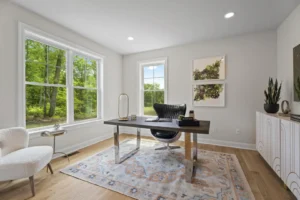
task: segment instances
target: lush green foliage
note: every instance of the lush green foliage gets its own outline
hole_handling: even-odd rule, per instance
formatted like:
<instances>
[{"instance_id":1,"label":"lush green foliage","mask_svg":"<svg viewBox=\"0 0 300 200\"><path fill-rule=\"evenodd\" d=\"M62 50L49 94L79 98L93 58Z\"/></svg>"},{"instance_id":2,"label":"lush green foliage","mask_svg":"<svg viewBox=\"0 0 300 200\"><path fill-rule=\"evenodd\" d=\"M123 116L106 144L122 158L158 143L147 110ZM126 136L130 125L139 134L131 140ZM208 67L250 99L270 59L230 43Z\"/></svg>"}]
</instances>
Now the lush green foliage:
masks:
<instances>
[{"instance_id":1,"label":"lush green foliage","mask_svg":"<svg viewBox=\"0 0 300 200\"><path fill-rule=\"evenodd\" d=\"M217 60L216 62L210 65L207 65L204 70L200 71L201 70L197 69L194 71L193 72L194 80L202 80L215 79L219 79L219 72L220 68L221 60Z\"/></svg>"},{"instance_id":2,"label":"lush green foliage","mask_svg":"<svg viewBox=\"0 0 300 200\"><path fill-rule=\"evenodd\" d=\"M219 98L220 94L223 90L223 88L222 84L205 84L203 85L198 85L198 86L194 88L195 95L194 96L194 101L198 101L208 99L215 99Z\"/></svg>"},{"instance_id":3,"label":"lush green foliage","mask_svg":"<svg viewBox=\"0 0 300 200\"><path fill-rule=\"evenodd\" d=\"M26 56L26 100L26 124L27 128L31 128L66 122L67 114L67 97L66 82L67 78L66 73L66 51L35 41L27 39L25 44ZM74 116L75 120L87 119L97 117L97 80L97 64L95 60L91 60L81 56L74 56L73 61L73 85L79 88L74 88ZM46 84L54 84L50 86Z\"/></svg>"},{"instance_id":4,"label":"lush green foliage","mask_svg":"<svg viewBox=\"0 0 300 200\"><path fill-rule=\"evenodd\" d=\"M156 115L156 114L153 108L153 104L156 103L164 103L164 91L162 90L160 90L160 84L155 83L153 84L144 84L144 115Z\"/></svg>"},{"instance_id":5,"label":"lush green foliage","mask_svg":"<svg viewBox=\"0 0 300 200\"><path fill-rule=\"evenodd\" d=\"M275 85L272 78L269 78L267 92L266 90L264 91L265 97L265 103L268 104L278 104L279 100L280 100L280 96L282 83L281 82L278 88L278 82L276 78Z\"/></svg>"},{"instance_id":6,"label":"lush green foliage","mask_svg":"<svg viewBox=\"0 0 300 200\"><path fill-rule=\"evenodd\" d=\"M73 63L73 85L81 88L74 89L74 119L77 120L95 118L97 117L97 80L96 82L97 76L97 64L95 60L91 60L80 56L75 56Z\"/></svg>"},{"instance_id":7,"label":"lush green foliage","mask_svg":"<svg viewBox=\"0 0 300 200\"><path fill-rule=\"evenodd\" d=\"M144 107L144 115L149 116L156 116L157 115L153 107L153 106L149 107Z\"/></svg>"},{"instance_id":8,"label":"lush green foliage","mask_svg":"<svg viewBox=\"0 0 300 200\"><path fill-rule=\"evenodd\" d=\"M296 81L296 83L294 83L295 92L299 100L300 98L300 77L298 77Z\"/></svg>"}]
</instances>

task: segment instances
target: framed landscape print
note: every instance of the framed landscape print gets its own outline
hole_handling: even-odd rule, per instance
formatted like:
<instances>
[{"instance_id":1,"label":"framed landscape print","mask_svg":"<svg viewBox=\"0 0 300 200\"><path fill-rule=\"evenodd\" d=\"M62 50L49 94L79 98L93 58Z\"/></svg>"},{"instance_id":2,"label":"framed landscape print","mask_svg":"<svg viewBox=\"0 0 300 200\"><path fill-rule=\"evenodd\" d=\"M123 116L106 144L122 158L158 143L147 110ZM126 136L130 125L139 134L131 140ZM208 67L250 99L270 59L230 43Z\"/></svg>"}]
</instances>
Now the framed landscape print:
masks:
<instances>
[{"instance_id":1,"label":"framed landscape print","mask_svg":"<svg viewBox=\"0 0 300 200\"><path fill-rule=\"evenodd\" d=\"M225 105L225 83L201 83L193 85L193 106L197 106L216 107L224 107Z\"/></svg>"},{"instance_id":2,"label":"framed landscape print","mask_svg":"<svg viewBox=\"0 0 300 200\"><path fill-rule=\"evenodd\" d=\"M193 60L193 80L196 81L204 81L209 80L207 81L220 80L224 80L225 78L225 56L214 56L216 57L212 57L197 59Z\"/></svg>"}]
</instances>

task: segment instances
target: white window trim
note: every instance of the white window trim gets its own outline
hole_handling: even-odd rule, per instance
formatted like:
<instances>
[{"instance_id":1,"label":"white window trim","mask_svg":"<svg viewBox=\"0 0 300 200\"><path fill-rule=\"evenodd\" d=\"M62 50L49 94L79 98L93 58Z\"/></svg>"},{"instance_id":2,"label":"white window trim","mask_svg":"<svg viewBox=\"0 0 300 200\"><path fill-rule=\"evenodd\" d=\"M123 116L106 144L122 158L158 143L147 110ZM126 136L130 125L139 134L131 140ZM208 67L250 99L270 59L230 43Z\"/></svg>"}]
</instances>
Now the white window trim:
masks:
<instances>
[{"instance_id":1,"label":"white window trim","mask_svg":"<svg viewBox=\"0 0 300 200\"><path fill-rule=\"evenodd\" d=\"M158 58L149 60L140 61L137 63L138 67L138 78L139 76L138 83L138 93L137 91L138 97L137 101L138 103L138 112L140 116L146 116L148 115L144 115L144 99L143 78L144 80L143 67L144 65L159 64L164 64L164 103L167 104L168 100L168 58L166 57L160 57L162 58Z\"/></svg>"},{"instance_id":2,"label":"white window trim","mask_svg":"<svg viewBox=\"0 0 300 200\"><path fill-rule=\"evenodd\" d=\"M23 23L19 21L18 26L18 93L18 111L17 115L18 117L17 122L18 126L22 127L26 127L26 89L25 91L26 84L25 67L25 52L24 48L26 39L32 39L39 42L62 49L68 51L66 56L67 60L66 71L67 76L66 85L61 85L63 87L67 87L67 122L61 126L69 129L73 127L80 126L84 124L89 124L95 122L102 122L104 113L103 110L103 93L104 95L103 86L103 65L105 56L99 54L91 51L85 48L40 30ZM74 52L75 54L94 59L97 61L97 82L97 118L77 121L74 120L74 112L73 81L73 56ZM36 133L54 126L46 126L37 128L29 129L29 133ZM34 83L30 82L30 84L38 85L41 83ZM50 86L54 86L53 84L46 84ZM59 87L60 85L54 85Z\"/></svg>"}]
</instances>

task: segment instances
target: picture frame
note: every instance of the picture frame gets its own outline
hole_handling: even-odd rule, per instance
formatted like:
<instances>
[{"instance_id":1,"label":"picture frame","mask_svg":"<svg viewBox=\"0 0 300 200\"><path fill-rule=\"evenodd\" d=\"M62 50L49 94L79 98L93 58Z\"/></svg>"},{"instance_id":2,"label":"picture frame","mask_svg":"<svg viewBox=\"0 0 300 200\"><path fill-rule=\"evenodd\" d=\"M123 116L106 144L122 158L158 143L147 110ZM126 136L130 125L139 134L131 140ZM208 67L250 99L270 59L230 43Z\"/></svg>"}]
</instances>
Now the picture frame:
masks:
<instances>
[{"instance_id":1,"label":"picture frame","mask_svg":"<svg viewBox=\"0 0 300 200\"><path fill-rule=\"evenodd\" d=\"M193 84L192 91L192 101L193 106L208 107L225 107L225 100L226 84L223 82L201 82L203 83L199 83Z\"/></svg>"},{"instance_id":2,"label":"picture frame","mask_svg":"<svg viewBox=\"0 0 300 200\"><path fill-rule=\"evenodd\" d=\"M224 55L222 56L217 56L194 59L192 62L192 80L196 82L203 81L214 81L225 80L226 78L226 56Z\"/></svg>"}]
</instances>

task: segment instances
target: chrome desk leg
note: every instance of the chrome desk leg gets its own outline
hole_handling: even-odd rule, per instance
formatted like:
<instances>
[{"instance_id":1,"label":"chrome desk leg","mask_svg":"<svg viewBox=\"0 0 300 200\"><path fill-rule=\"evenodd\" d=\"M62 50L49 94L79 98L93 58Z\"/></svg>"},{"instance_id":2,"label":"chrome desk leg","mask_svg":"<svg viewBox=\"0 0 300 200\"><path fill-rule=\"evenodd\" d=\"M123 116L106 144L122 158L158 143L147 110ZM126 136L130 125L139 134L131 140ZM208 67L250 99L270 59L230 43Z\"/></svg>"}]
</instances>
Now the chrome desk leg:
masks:
<instances>
[{"instance_id":1,"label":"chrome desk leg","mask_svg":"<svg viewBox=\"0 0 300 200\"><path fill-rule=\"evenodd\" d=\"M140 147L141 137L141 129L139 128L137 128L137 149L141 148Z\"/></svg>"},{"instance_id":2,"label":"chrome desk leg","mask_svg":"<svg viewBox=\"0 0 300 200\"><path fill-rule=\"evenodd\" d=\"M130 152L126 154L122 157L120 159L120 154L119 137L119 126L116 126L116 129L114 133L114 138L115 154L115 163L118 164L122 163L124 161L132 156L136 153L137 153L140 147L140 143L141 139L140 134L140 130L138 127L137 134L137 145L135 149Z\"/></svg>"},{"instance_id":3,"label":"chrome desk leg","mask_svg":"<svg viewBox=\"0 0 300 200\"><path fill-rule=\"evenodd\" d=\"M193 133L193 161L196 162L197 160L197 134L195 133Z\"/></svg>"},{"instance_id":4,"label":"chrome desk leg","mask_svg":"<svg viewBox=\"0 0 300 200\"><path fill-rule=\"evenodd\" d=\"M185 176L186 182L190 183L192 182L192 178L195 174L196 173L197 155L197 134L195 133L185 133ZM193 138L193 145L191 145L191 134ZM192 150L192 154L191 156L191 152Z\"/></svg>"},{"instance_id":5,"label":"chrome desk leg","mask_svg":"<svg viewBox=\"0 0 300 200\"><path fill-rule=\"evenodd\" d=\"M119 150L120 149L119 144L119 126L116 126L114 130L114 140L115 156L115 163L118 164L120 163L120 159Z\"/></svg>"},{"instance_id":6,"label":"chrome desk leg","mask_svg":"<svg viewBox=\"0 0 300 200\"><path fill-rule=\"evenodd\" d=\"M186 182L191 183L192 179L193 171L193 162L191 154L191 133L187 132L185 132L185 161L184 159L185 167L185 178Z\"/></svg>"},{"instance_id":7,"label":"chrome desk leg","mask_svg":"<svg viewBox=\"0 0 300 200\"><path fill-rule=\"evenodd\" d=\"M197 154L197 143L198 145L197 140L197 133L193 133L193 177L196 173L197 159L198 152Z\"/></svg>"}]
</instances>

